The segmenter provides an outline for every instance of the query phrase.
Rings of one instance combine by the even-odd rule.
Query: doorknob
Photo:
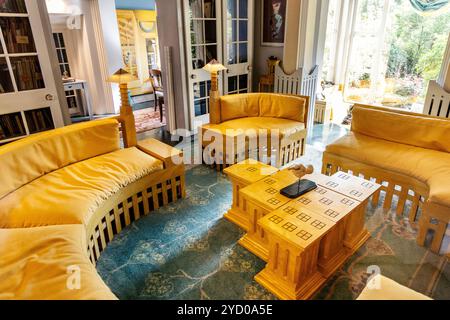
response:
[[[191,77],[191,79],[195,79],[198,77],[194,74],[192,74]]]
[[[252,70],[252,66],[247,66],[247,70],[250,71]]]
[[[228,70],[227,68],[226,73],[229,74],[230,72],[229,68]]]
[[[54,96],[51,94],[47,94],[45,97],[46,101],[53,101],[54,100]]]

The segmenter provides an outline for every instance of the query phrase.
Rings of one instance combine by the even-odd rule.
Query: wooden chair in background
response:
[[[161,123],[163,120],[163,114],[164,96],[163,83],[162,74],[160,70],[152,69],[148,72],[150,72],[150,82],[153,88],[155,105],[155,112],[159,106],[160,113],[160,117]]]

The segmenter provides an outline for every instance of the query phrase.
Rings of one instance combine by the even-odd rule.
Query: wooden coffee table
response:
[[[264,231],[257,222],[262,218],[269,213],[277,209],[292,200],[280,194],[280,190],[297,181],[298,179],[291,171],[280,171],[240,190],[240,197],[242,200],[242,208],[248,217],[249,221],[249,226],[246,235],[238,243],[265,261],[267,261],[269,252],[268,247],[268,241]]]
[[[303,178],[316,182],[318,188],[296,199],[290,199],[280,194],[280,190],[298,180],[291,171],[284,170],[265,177],[254,177],[257,181],[240,189],[238,206],[242,216],[248,219],[248,233],[238,242],[244,247],[264,260],[268,262],[266,268],[255,277],[257,281],[281,299],[309,299],[331,275],[352,255],[359,249],[370,236],[365,227],[365,211],[369,198],[381,188],[379,184],[342,172],[337,173],[330,177],[320,174],[307,175]],[[231,167],[229,171],[239,175],[238,169]]]
[[[304,208],[296,202],[285,204],[279,209],[267,215],[259,221],[261,228],[267,233],[269,252],[269,257],[267,265],[260,273],[256,275],[255,280],[281,299],[296,300],[310,298],[327,280],[319,270],[318,263],[320,252],[321,241],[332,229],[336,224],[323,216]]]
[[[224,171],[228,176],[232,184],[233,198],[232,206],[228,212],[224,214],[225,218],[247,231],[248,231],[250,221],[249,216],[245,210],[243,210],[243,202],[240,196],[240,190],[267,177],[275,173],[279,170],[273,167],[251,159],[249,159],[227,168]]]

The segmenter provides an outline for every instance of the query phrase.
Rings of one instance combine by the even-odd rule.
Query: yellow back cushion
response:
[[[228,95],[220,97],[220,117],[222,122],[245,117],[259,117],[259,94],[236,94],[234,95]]]
[[[252,93],[248,94],[242,94],[223,96],[220,99],[220,104],[221,122],[247,117],[267,117],[282,118],[300,122],[304,122],[306,109],[306,99],[302,97],[278,94],[260,93]]]
[[[0,147],[0,170],[1,174],[0,193],[0,199],[24,185],[48,173],[71,164],[90,158],[120,149],[119,122],[114,119],[107,119],[78,124],[65,127],[34,135],[19,141]]]
[[[267,117],[282,118],[300,122],[305,122],[306,103],[306,99],[302,97],[290,95],[272,94],[260,94],[259,102],[260,104],[260,117]]]
[[[450,152],[450,121],[445,119],[441,119],[418,114],[409,114],[405,112],[396,112],[390,109],[366,106],[355,105],[353,110],[352,131],[373,137],[399,143],[446,152]]]

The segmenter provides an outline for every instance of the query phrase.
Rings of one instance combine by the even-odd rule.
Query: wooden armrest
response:
[[[164,167],[166,168],[182,164],[183,162],[183,153],[178,149],[170,146],[166,144],[155,139],[154,138],[143,140],[138,142],[137,147],[142,151],[164,162]]]

